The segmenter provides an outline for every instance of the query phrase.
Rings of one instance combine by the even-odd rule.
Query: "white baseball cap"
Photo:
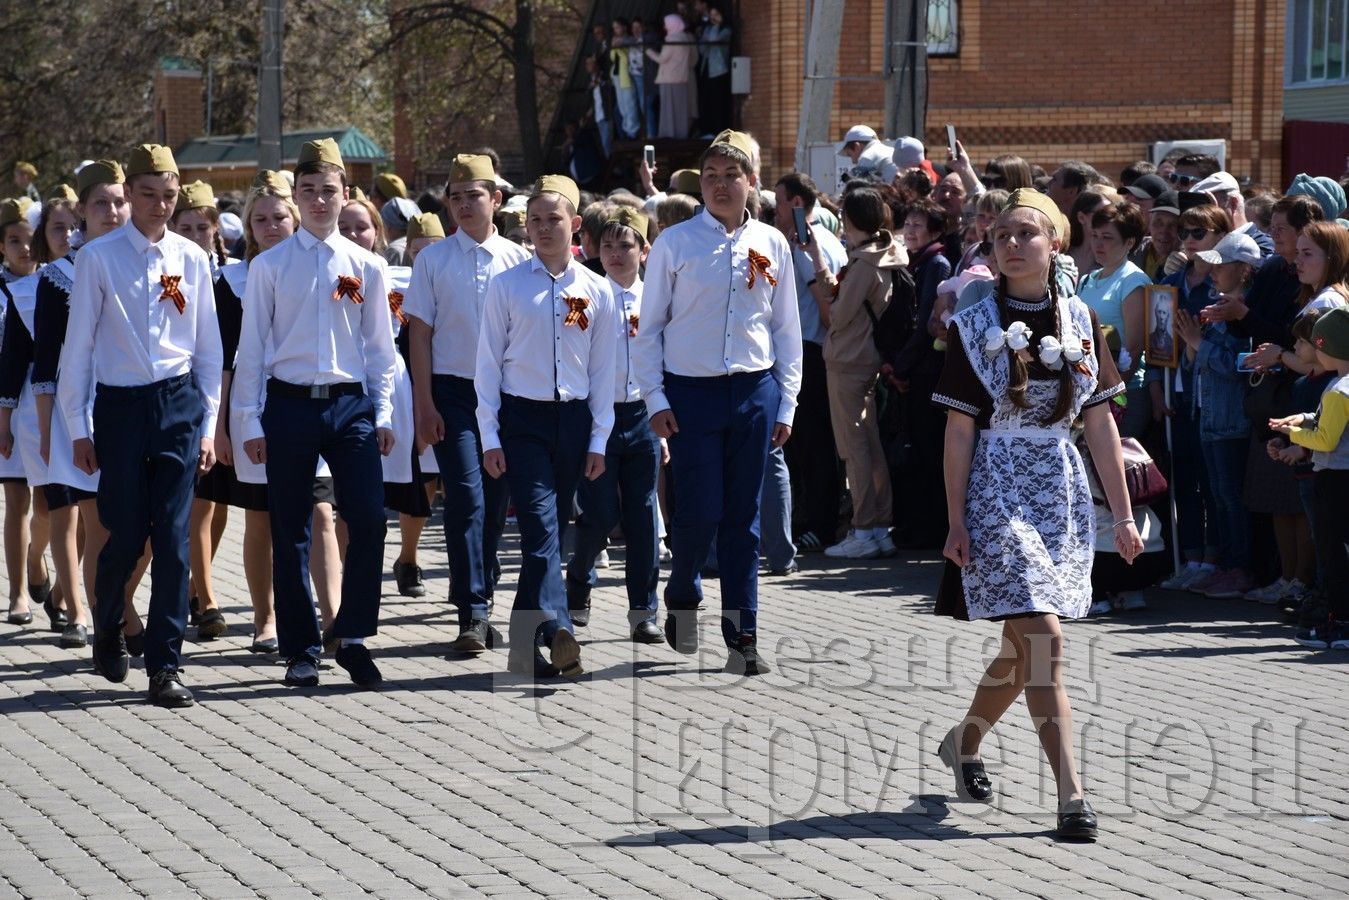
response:
[[[1211,264],[1222,264],[1239,262],[1254,266],[1260,265],[1263,259],[1260,249],[1252,237],[1242,232],[1231,232],[1220,239],[1213,249],[1195,253],[1197,258]]]
[[[841,156],[845,155],[843,150],[846,145],[853,142],[858,142],[869,143],[877,139],[877,134],[871,127],[864,124],[858,124],[850,128],[845,135],[842,143],[837,146],[837,155]]]
[[[1220,171],[1200,180],[1189,189],[1194,192],[1206,192],[1213,193],[1220,192],[1229,194],[1240,193],[1240,186],[1234,176],[1224,171]]]

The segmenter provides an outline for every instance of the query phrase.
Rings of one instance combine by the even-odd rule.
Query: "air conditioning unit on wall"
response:
[[[1222,139],[1201,139],[1194,140],[1158,141],[1151,144],[1151,161],[1155,164],[1160,164],[1164,157],[1174,149],[1182,149],[1188,153],[1212,155],[1217,158],[1223,171],[1227,171],[1226,156],[1226,142]]]

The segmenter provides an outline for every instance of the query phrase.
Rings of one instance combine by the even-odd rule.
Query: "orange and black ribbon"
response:
[[[638,335],[639,318],[639,314],[632,314],[628,316],[629,329],[628,336],[633,337]]]
[[[569,310],[564,320],[564,326],[578,325],[582,331],[588,330],[589,320],[584,311],[589,305],[590,301],[585,298],[579,298],[564,296],[563,300],[567,303]]]
[[[332,295],[333,301],[339,301],[346,297],[350,298],[355,304],[363,304],[364,298],[360,291],[363,282],[358,276],[338,276],[337,286]]]
[[[1076,362],[1073,367],[1077,372],[1088,378],[1092,377],[1091,370],[1085,362],[1085,355],[1084,358]],[[1081,342],[1084,354],[1090,354],[1092,351],[1092,340],[1084,338]]]
[[[770,285],[776,286],[778,282],[769,272],[771,261],[765,256],[750,248],[748,255],[749,273],[747,287],[752,290],[758,277],[761,276],[767,280]]]
[[[171,300],[180,315],[185,311],[186,299],[179,288],[182,277],[181,275],[173,275],[161,274],[160,281],[162,291],[159,301]]]
[[[390,309],[394,316],[401,325],[406,324],[407,318],[401,309],[404,301],[404,295],[401,291],[391,290],[388,295]]]

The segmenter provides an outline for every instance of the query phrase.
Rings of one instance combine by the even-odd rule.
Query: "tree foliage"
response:
[[[255,0],[65,0],[30,0],[7,4],[0,41],[0,160],[30,159],[43,171],[43,184],[70,170],[80,159],[104,156],[124,158],[127,147],[154,137],[152,85],[156,68],[163,57],[176,57],[197,68],[211,81],[210,132],[220,134],[253,132],[256,128],[257,72],[261,46],[261,5]],[[286,129],[356,124],[385,146],[391,143],[393,110],[389,59],[369,51],[388,42],[388,0],[286,0],[284,123]]]

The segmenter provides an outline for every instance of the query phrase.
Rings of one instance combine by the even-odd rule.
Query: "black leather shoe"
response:
[[[332,627],[323,630],[321,634],[321,640],[323,651],[327,653],[331,653],[335,652],[339,644],[339,639],[334,635]]]
[[[421,597],[425,595],[426,591],[423,581],[420,567],[413,563],[394,562],[393,571],[398,591],[403,597]]]
[[[769,567],[768,574],[775,577],[784,577],[796,574],[799,570],[799,566],[794,560],[783,567],[773,568]]]
[[[33,593],[33,589],[30,585],[30,597],[41,605],[49,620],[49,631],[56,633],[62,632],[69,621],[64,610],[57,606],[51,596],[50,584],[42,586],[46,590],[41,592],[41,600]]]
[[[96,634],[92,654],[95,671],[112,683],[121,683],[126,679],[129,669],[129,658],[124,638],[119,630],[108,634]]]
[[[590,618],[591,599],[590,595],[591,591],[588,585],[579,586],[567,581],[566,586],[569,616],[574,627],[588,627]]]
[[[666,643],[664,632],[652,621],[643,621],[635,626],[631,636],[632,642],[646,644],[662,644]]]
[[[201,612],[197,624],[197,638],[199,642],[213,640],[224,635],[227,631],[228,626],[223,614],[219,609],[214,607]]]
[[[577,678],[584,674],[584,670],[580,662],[580,647],[571,631],[560,628],[553,637],[550,645],[552,665],[556,667],[562,676],[570,678]]]
[[[560,671],[544,657],[540,648],[534,647],[533,660],[528,660],[514,654],[508,655],[507,666],[507,671],[518,676],[544,679],[558,678]]]
[[[956,730],[951,730],[944,739],[936,752],[942,762],[956,774],[956,794],[963,800],[978,802],[989,802],[993,796],[993,788],[982,761],[959,761],[958,747],[955,742]]]
[[[72,623],[67,625],[58,641],[60,647],[66,649],[76,649],[85,647],[88,643],[88,631],[86,626]]]
[[[253,639],[248,649],[250,652],[260,654],[269,654],[278,652],[279,648],[279,643],[276,637],[261,639],[258,638],[255,631]]]
[[[316,687],[319,683],[319,671],[315,661],[306,657],[289,660],[283,681],[287,685],[295,687]]]
[[[145,633],[143,627],[142,630],[133,635],[128,635],[123,632],[123,641],[127,652],[132,656],[139,658],[143,656],[144,652],[144,643]]]
[[[194,627],[198,625],[201,621],[200,600],[196,595],[189,598],[189,618],[188,625]]]
[[[26,611],[22,612],[12,612],[8,613],[7,620],[8,624],[15,625],[29,625],[33,620],[33,615],[31,611]]]
[[[339,646],[334,657],[336,663],[348,672],[354,684],[361,687],[374,687],[382,682],[382,675],[364,644],[351,644],[346,646]]]
[[[747,676],[755,676],[767,673],[771,668],[760,658],[757,652],[756,638],[752,635],[740,635],[738,646],[729,648],[727,662],[723,671],[729,674]]]
[[[697,610],[669,610],[667,614],[664,631],[666,639],[670,646],[678,652],[688,655],[696,653],[698,649],[697,618]]]
[[[1084,799],[1070,800],[1059,810],[1057,823],[1056,836],[1063,840],[1095,841],[1098,833],[1098,820],[1089,802]]]
[[[153,675],[150,680],[148,696],[151,703],[158,706],[168,708],[181,708],[191,706],[195,703],[192,693],[181,683],[180,674],[174,669],[163,669]]]
[[[451,649],[457,653],[470,654],[478,654],[486,651],[492,644],[492,636],[489,624],[485,619],[475,619],[462,629],[459,635],[451,645]]]

